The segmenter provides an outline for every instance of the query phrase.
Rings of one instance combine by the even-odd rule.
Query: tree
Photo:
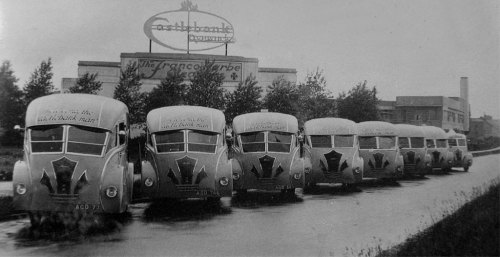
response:
[[[166,106],[180,105],[184,103],[185,93],[186,95],[187,86],[184,82],[186,75],[179,69],[175,69],[168,72],[166,78],[161,81],[161,84],[154,88],[151,92],[147,94],[145,113],[147,113],[152,110],[158,108]]]
[[[238,115],[246,113],[255,112],[260,111],[262,104],[260,100],[262,91],[264,91],[257,84],[256,77],[251,74],[245,80],[239,83],[237,88],[234,92],[230,92],[226,94],[226,108],[225,113],[227,122],[232,122],[233,118]]]
[[[356,122],[369,121],[374,120],[378,120],[377,103],[378,105],[377,91],[375,86],[371,89],[367,88],[367,83],[366,79],[363,83],[360,82],[347,93],[342,92],[337,99],[337,106],[339,117],[349,119]]]
[[[102,82],[96,80],[98,73],[90,74],[87,72],[82,76],[78,78],[75,85],[69,88],[69,92],[72,93],[79,93],[94,94],[98,94],[102,87]]]
[[[129,110],[129,119],[131,124],[138,124],[144,122],[146,113],[144,113],[145,99],[145,93],[140,92],[141,86],[140,77],[137,72],[138,68],[134,62],[133,64],[128,64],[125,69],[121,71],[119,82],[115,89],[113,98],[121,101],[126,104]]]
[[[35,70],[31,75],[30,79],[27,83],[23,89],[24,95],[25,104],[29,104],[33,100],[39,97],[51,94],[54,90],[54,87],[52,83],[52,78],[53,76],[51,59],[49,57],[47,61],[42,61],[39,68],[35,69]]]
[[[280,76],[271,83],[273,84],[268,87],[268,92],[264,99],[264,106],[270,111],[275,112],[279,112],[296,116],[295,115],[298,113],[299,108],[298,104],[299,98],[299,93],[296,85],[284,79],[284,77]]]
[[[308,73],[306,77],[305,82],[298,85],[298,91],[299,99],[298,103],[299,107],[297,117],[299,121],[299,124],[303,124],[305,121],[316,118],[330,117],[334,117],[334,102],[332,98],[331,93],[326,87],[326,80],[324,77],[322,70],[317,69],[314,73]]]
[[[13,128],[16,125],[21,125],[24,123],[23,118],[25,110],[25,106],[22,100],[23,94],[21,90],[17,87],[16,83],[18,80],[14,75],[9,61],[4,61],[0,67],[0,126],[5,129],[5,133],[1,140],[2,145],[15,145],[20,143],[22,139],[19,133],[15,132]]]
[[[210,61],[206,60],[204,65],[201,66],[199,70],[197,70],[191,80],[191,84],[187,91],[185,101],[187,105],[203,106],[218,109],[224,109],[225,104],[224,93],[225,90],[221,87],[224,79],[224,74],[218,73],[218,67],[215,63],[215,61]]]

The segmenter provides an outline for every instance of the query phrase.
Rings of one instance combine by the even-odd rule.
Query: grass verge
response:
[[[378,256],[500,256],[500,228],[499,224],[500,218],[499,206],[500,200],[500,184],[496,183],[488,188],[485,193],[470,202],[467,203],[455,212],[437,223],[412,237],[408,239],[403,243],[388,250],[379,252]]]

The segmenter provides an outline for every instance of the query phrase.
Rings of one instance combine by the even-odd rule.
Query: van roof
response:
[[[65,124],[86,126],[106,129],[111,130],[119,119],[123,119],[128,112],[127,106],[123,103],[114,99],[102,96],[87,94],[52,94],[35,99],[29,105],[26,112],[26,127],[44,125]]]
[[[431,139],[447,139],[448,137],[445,131],[441,128],[433,126],[421,126],[421,127],[424,132],[426,138]]]
[[[357,127],[355,122],[347,119],[337,118],[320,118],[314,119],[305,122],[304,127],[304,133],[307,135],[353,135],[357,134]]]
[[[153,133],[163,131],[167,131],[185,129],[189,129],[221,133],[226,124],[224,114],[219,110],[211,108],[198,106],[189,106],[171,106],[159,108],[150,111],[147,115],[147,126],[150,132]]]
[[[451,130],[447,132],[447,135],[449,139],[466,139],[466,136],[465,135],[460,133],[457,133],[453,130]]]
[[[394,124],[397,130],[398,136],[403,137],[425,137],[425,135],[421,127],[415,125],[407,124]]]
[[[358,135],[361,136],[397,136],[397,132],[395,126],[392,124],[387,122],[379,121],[364,121],[366,122],[361,122],[357,124],[358,131]]]
[[[294,116],[286,114],[273,112],[256,112],[236,116],[233,120],[233,131],[237,134],[248,132],[265,131],[275,131],[282,132],[297,133],[298,129],[298,121]]]

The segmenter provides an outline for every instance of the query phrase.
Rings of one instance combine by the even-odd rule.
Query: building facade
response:
[[[245,80],[249,76],[255,76],[259,86],[263,87],[263,95],[265,95],[267,87],[277,78],[282,77],[286,80],[296,84],[297,78],[297,73],[296,69],[286,68],[274,68],[258,67],[258,58],[249,58],[238,56],[228,56],[196,54],[158,53],[122,53],[120,56],[120,62],[78,61],[78,77],[82,76],[86,73],[97,74],[97,80],[102,82],[102,89],[99,94],[104,96],[113,97],[114,90],[119,81],[121,70],[125,69],[129,64],[136,65],[141,79],[142,86],[141,90],[148,93],[162,81],[172,69],[181,69],[181,71],[186,73],[186,83],[190,79],[199,68],[207,61],[214,61],[219,72],[223,74],[225,78],[222,87],[231,92],[237,88],[238,84]],[[62,78],[62,92],[65,92],[76,83],[76,78]]]
[[[395,101],[381,101],[377,107],[381,120],[397,124],[400,123],[418,125],[427,125],[439,127],[448,130],[454,130],[458,132],[467,133],[469,130],[469,122],[470,116],[468,98],[468,78],[462,77],[460,81],[460,97],[430,96],[397,96]]]

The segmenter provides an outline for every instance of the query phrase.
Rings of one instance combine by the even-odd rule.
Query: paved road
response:
[[[163,208],[142,204],[133,206],[130,220],[124,224],[121,230],[76,241],[64,242],[15,240],[15,234],[29,223],[26,219],[0,223],[0,255],[17,256],[36,255],[55,256],[94,255],[131,256],[178,255],[197,256],[291,256],[357,255],[361,250],[377,246],[388,247],[401,242],[410,235],[440,219],[442,213],[456,209],[466,201],[467,196],[495,179],[500,180],[500,154],[476,158],[469,172],[455,171],[448,175],[429,175],[426,179],[404,180],[392,185],[367,183],[361,187],[362,192],[351,193],[343,191],[338,187],[324,187],[312,194],[307,194],[297,191],[298,198],[284,199],[275,194],[252,192],[245,200],[238,197],[222,199],[222,206],[202,206],[200,202],[192,201],[167,205]]]

